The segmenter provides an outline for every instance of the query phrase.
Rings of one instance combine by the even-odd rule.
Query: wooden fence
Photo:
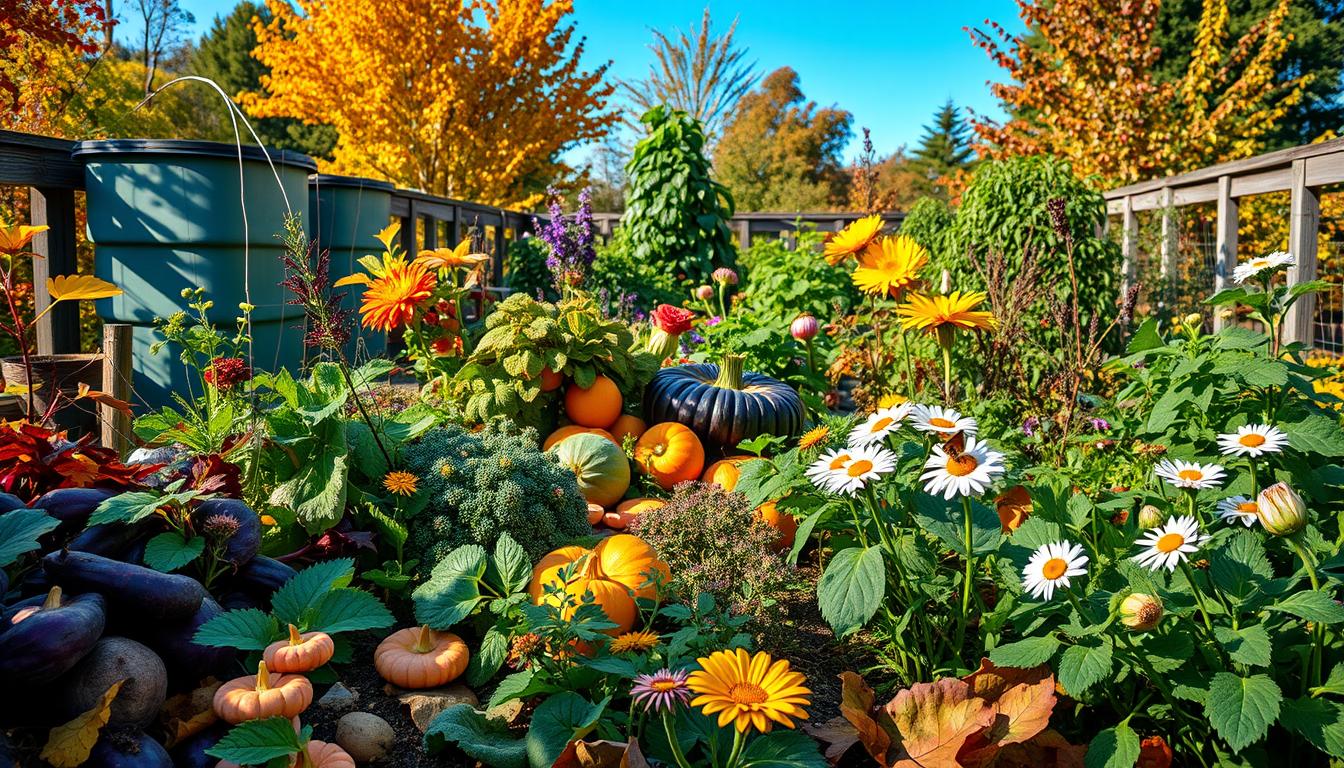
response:
[[[783,238],[791,248],[796,246],[796,235],[801,225],[811,225],[819,232],[835,232],[866,214],[853,212],[749,212],[736,214],[731,220],[730,225],[736,234],[739,247],[745,249],[751,245],[753,237]],[[620,220],[622,213],[603,213],[593,215],[600,239],[604,242],[609,240]],[[904,212],[892,211],[881,214],[889,224],[898,227],[905,217]]]
[[[1290,198],[1288,250],[1295,262],[1286,275],[1290,286],[1318,278],[1318,239],[1321,222],[1321,199],[1325,186],[1344,182],[1344,138],[1278,151],[1217,165],[1187,173],[1125,186],[1105,192],[1109,214],[1119,217],[1125,281],[1134,281],[1140,257],[1138,213],[1153,210],[1160,218],[1157,256],[1161,276],[1166,279],[1176,273],[1178,253],[1178,211],[1182,206],[1216,203],[1214,290],[1229,286],[1238,255],[1239,201],[1247,196],[1288,191]],[[1284,339],[1313,345],[1335,335],[1323,328],[1336,319],[1318,317],[1316,296],[1306,295],[1294,307],[1284,324]],[[1262,254],[1246,254],[1244,259]]]

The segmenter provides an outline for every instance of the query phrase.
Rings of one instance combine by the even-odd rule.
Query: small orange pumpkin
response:
[[[318,740],[310,739],[307,743],[304,750],[293,756],[291,764],[292,768],[355,768],[355,763],[352,757],[339,745]],[[226,761],[220,761],[214,768],[242,768],[236,764]],[[296,722],[296,731],[300,729]]]
[[[540,389],[544,392],[549,392],[559,388],[563,383],[564,379],[563,375],[554,371],[549,366],[545,366],[541,371],[540,376]]]
[[[634,451],[634,460],[641,471],[651,476],[662,488],[670,490],[678,483],[699,478],[704,465],[704,449],[700,440],[692,430],[681,424],[673,422],[664,422],[651,427],[639,438]]]
[[[623,413],[609,429],[618,444],[623,444],[626,437],[630,437],[637,441],[647,429],[645,422],[637,416]]]
[[[735,456],[716,461],[708,466],[701,477],[702,482],[719,485],[725,491],[733,492],[741,473],[740,465],[753,457],[746,456]]]
[[[426,626],[408,628],[397,631],[382,641],[374,652],[374,668],[383,678],[394,685],[408,689],[423,689],[441,686],[459,677],[465,670],[469,662],[470,652],[465,642],[453,633],[435,631]]]
[[[623,399],[618,387],[611,379],[605,376],[597,376],[592,385],[585,389],[572,382],[565,390],[565,410],[570,420],[578,425],[605,429],[612,426],[621,414]]]
[[[327,663],[334,654],[334,640],[324,632],[300,633],[295,625],[289,624],[289,640],[278,641],[266,647],[263,657],[268,669],[274,672],[285,673],[300,673],[312,671]]]
[[[639,615],[635,597],[654,598],[657,594],[649,576],[657,572],[659,583],[666,584],[670,577],[670,570],[641,538],[627,534],[618,534],[602,540],[591,550],[572,545],[560,548],[543,557],[534,568],[529,593],[534,603],[540,605],[546,600],[558,606],[561,594],[547,596],[545,588],[549,583],[562,588],[576,606],[585,594],[590,592],[616,627],[605,632],[613,636],[629,631]],[[572,564],[578,565],[568,582],[562,582],[559,572]],[[563,612],[567,616],[572,614],[574,609],[573,604]]]
[[[542,447],[542,451],[549,451],[553,446],[574,435],[589,433],[598,435],[607,439],[620,446],[620,441],[605,429],[593,428],[576,425],[567,425],[558,428],[545,438]]]
[[[590,525],[596,525],[601,522],[606,511],[602,505],[590,502],[587,506],[587,518]]]
[[[312,701],[313,689],[308,680],[300,675],[282,675],[272,679],[264,660],[258,664],[258,674],[237,678],[226,683],[217,690],[212,701],[215,714],[230,724],[277,716],[292,718],[305,711]]]
[[[757,513],[763,521],[779,532],[780,536],[772,545],[777,552],[793,547],[798,526],[796,518],[787,512],[779,510],[776,501],[768,501],[757,508]]]
[[[605,513],[602,521],[610,528],[621,530],[626,529],[639,514],[664,506],[665,502],[659,499],[651,498],[636,498],[621,502],[614,511]]]

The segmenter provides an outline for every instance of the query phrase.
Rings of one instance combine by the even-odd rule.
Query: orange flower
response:
[[[880,234],[885,224],[879,215],[871,215],[852,222],[829,238],[824,245],[824,256],[829,264],[836,265],[851,256],[855,256],[866,249],[871,242]]]
[[[490,259],[487,254],[470,252],[471,238],[465,238],[454,248],[441,248],[422,252],[415,261],[432,270],[462,267],[471,268],[477,267]]]
[[[363,327],[389,332],[396,328],[408,325],[413,321],[416,312],[431,296],[437,284],[436,277],[421,264],[398,261],[391,264],[384,275],[371,279],[363,295],[361,309]]]
[[[903,326],[908,330],[926,329],[940,333],[954,329],[974,330],[979,329],[992,330],[996,324],[991,312],[975,309],[987,299],[984,293],[974,291],[965,293],[955,291],[948,295],[931,295],[911,294],[908,302],[899,306],[897,310]]]
[[[1140,754],[1136,763],[1136,768],[1170,768],[1174,754],[1161,735],[1153,735],[1142,739]]]
[[[1029,518],[1032,507],[1032,499],[1028,490],[1024,486],[1018,485],[1011,488],[996,499],[996,509],[1001,522],[1002,532],[1006,534],[1013,532]]]

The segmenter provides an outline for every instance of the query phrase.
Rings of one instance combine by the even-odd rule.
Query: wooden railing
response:
[[[487,206],[469,202],[439,197],[412,190],[397,189],[392,194],[391,215],[401,219],[400,237],[402,246],[413,259],[419,247],[430,249],[456,245],[466,233],[474,228],[493,249],[491,290],[500,291],[504,283],[503,265],[509,244],[532,230],[534,214]],[[544,221],[546,215],[536,216]]]
[[[784,239],[790,248],[796,246],[796,235],[800,225],[811,225],[819,232],[836,232],[853,221],[867,214],[857,212],[750,212],[736,214],[731,220],[730,225],[736,234],[739,247],[746,250],[756,236]],[[622,214],[602,212],[593,215],[600,239],[604,242],[609,240],[620,221]],[[898,226],[905,216],[904,212],[892,211],[881,214],[888,224]]]
[[[1177,253],[1178,223],[1175,211],[1182,206],[1216,202],[1216,263],[1214,271],[1214,290],[1227,288],[1238,259],[1239,200],[1247,196],[1284,191],[1290,192],[1289,252],[1295,262],[1286,275],[1290,286],[1316,279],[1322,190],[1327,185],[1344,182],[1344,138],[1274,152],[1209,167],[1192,172],[1125,186],[1105,192],[1109,214],[1119,216],[1125,281],[1134,281],[1139,257],[1138,212],[1157,211],[1160,217],[1159,257],[1161,275],[1165,278],[1175,273]],[[1299,300],[1284,322],[1285,340],[1315,343],[1316,296],[1308,295]]]

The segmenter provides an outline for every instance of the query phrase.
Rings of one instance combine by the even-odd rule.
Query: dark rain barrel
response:
[[[312,233],[318,247],[330,251],[331,282],[362,270],[357,259],[369,254],[380,255],[384,249],[376,235],[390,223],[391,196],[395,188],[392,184],[368,178],[315,173],[308,180],[310,214],[313,225]],[[351,361],[361,362],[383,354],[387,347],[387,335],[382,332],[365,329],[359,324],[358,312],[363,286],[356,285],[335,289],[342,294],[342,306],[352,311],[353,337],[345,352]]]
[[[72,153],[85,167],[89,239],[95,246],[94,274],[123,288],[123,295],[97,302],[97,311],[103,322],[132,324],[135,402],[155,407],[171,403],[170,393],[199,396],[199,384],[188,376],[174,349],[163,348],[154,356],[149,347],[160,339],[153,322],[187,309],[181,291],[201,286],[215,305],[208,315],[222,333],[232,334],[242,301],[252,302],[253,366],[263,370],[296,369],[303,363],[302,320],[298,308],[285,305],[281,235],[287,209],[308,222],[307,176],[317,169],[313,159],[298,153],[243,145],[241,155],[234,144],[187,140],[119,139],[78,142]]]

